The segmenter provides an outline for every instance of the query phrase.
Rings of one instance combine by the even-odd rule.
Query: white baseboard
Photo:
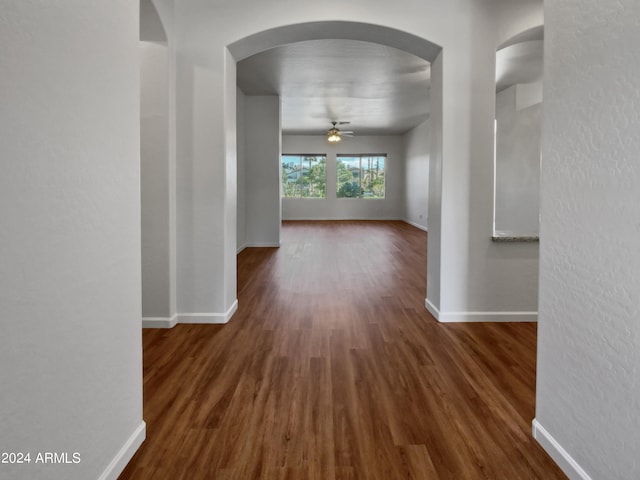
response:
[[[100,476],[98,480],[116,480],[146,438],[146,425],[143,420],[136,429]]]
[[[428,233],[428,229],[426,226],[418,224],[418,223],[405,219],[402,220],[402,221],[412,226],[424,231]]]
[[[261,243],[257,242],[259,243],[247,243],[244,248],[277,248],[281,246],[279,242],[275,243]]]
[[[238,308],[238,301],[236,298],[233,303],[230,308],[229,308],[225,314],[225,323],[227,323],[232,317],[236,312]]]
[[[177,314],[171,317],[142,317],[142,328],[173,328],[177,324],[178,320]]]
[[[441,323],[477,322],[537,322],[538,313],[534,311],[516,311],[480,312],[442,312],[437,308],[426,298],[425,307]]]
[[[237,298],[230,308],[224,313],[198,313],[178,314],[178,318],[177,323],[184,324],[224,324],[228,322],[237,310],[238,306]]]
[[[290,217],[286,218],[283,218],[282,221],[345,221],[405,221],[397,217],[351,217],[347,218],[343,217]],[[365,200],[366,202],[371,201],[369,200]]]
[[[143,317],[142,322],[142,328],[172,328],[177,324],[224,324],[228,322],[237,310],[238,306],[237,298],[230,308],[224,313],[189,313],[177,314],[170,318],[164,317]]]
[[[533,436],[536,440],[563,471],[571,480],[591,480],[591,478],[571,456],[535,418],[532,423],[532,432]]]
[[[537,322],[537,312],[440,312],[440,317],[438,320],[442,323],[471,322]]]
[[[240,254],[246,247],[247,249],[247,245],[245,244],[243,244],[243,245],[237,248],[236,254]]]
[[[439,321],[440,316],[440,312],[438,308],[427,298],[426,300],[425,298],[425,306],[428,311]]]

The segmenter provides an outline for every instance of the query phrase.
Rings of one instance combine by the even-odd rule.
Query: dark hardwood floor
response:
[[[440,324],[425,311],[426,233],[401,222],[284,222],[281,248],[247,248],[238,257],[238,311],[227,325],[179,325],[169,330],[144,330],[144,417],[147,423],[147,439],[119,479],[249,480],[256,479],[326,480],[335,479],[540,479],[549,480],[566,478],[531,437],[531,422],[534,415],[536,324]]]

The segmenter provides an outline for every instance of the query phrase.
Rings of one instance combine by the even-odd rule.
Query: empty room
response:
[[[286,0],[170,0],[54,2],[6,0],[0,12],[1,131],[0,288],[3,321],[0,414],[0,479],[515,479],[630,479],[640,477],[636,451],[640,443],[638,231],[640,120],[638,4],[632,1],[438,0],[293,2]]]

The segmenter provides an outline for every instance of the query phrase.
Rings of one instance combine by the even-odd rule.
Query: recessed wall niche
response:
[[[498,49],[496,57],[496,103],[494,177],[494,199],[493,240],[498,241],[537,241],[539,233],[540,149],[543,93],[542,89],[543,29],[539,27],[516,37]]]

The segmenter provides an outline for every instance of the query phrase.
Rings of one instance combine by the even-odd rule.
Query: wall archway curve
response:
[[[310,40],[333,39],[360,40],[389,46],[415,55],[429,62],[433,62],[441,52],[442,47],[421,37],[390,27],[375,24],[347,21],[320,21],[294,24],[269,29],[247,36],[228,45],[228,49],[236,62],[240,61],[262,51],[281,45]]]
[[[497,48],[497,51],[510,46],[516,44],[529,41],[540,40],[544,40],[544,24],[538,24],[536,25],[517,32],[512,35],[502,42]]]

